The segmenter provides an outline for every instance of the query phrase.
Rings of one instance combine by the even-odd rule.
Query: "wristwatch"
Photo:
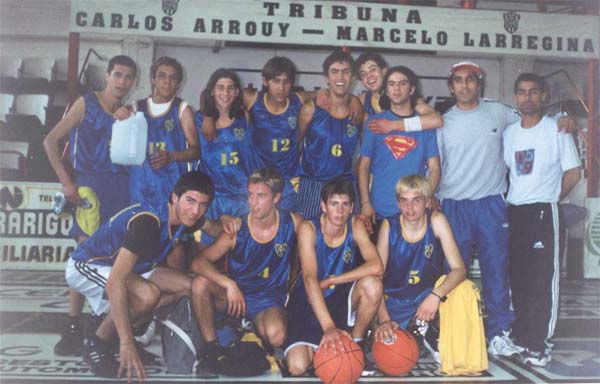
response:
[[[447,295],[441,296],[434,291],[432,290],[430,293],[435,296],[441,301],[439,302],[445,302],[447,299]]]

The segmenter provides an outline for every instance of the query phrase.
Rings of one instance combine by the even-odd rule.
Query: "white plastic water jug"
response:
[[[147,133],[148,129],[147,122],[142,111],[137,113],[124,120],[117,121],[113,124],[110,149],[110,157],[112,162],[116,164],[127,165],[141,165],[146,157],[147,139]]]

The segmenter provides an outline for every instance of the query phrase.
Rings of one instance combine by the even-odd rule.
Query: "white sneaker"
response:
[[[510,333],[506,331],[501,331],[504,333],[501,335],[497,335],[493,337],[489,344],[488,351],[489,354],[497,356],[505,356],[507,357],[517,355],[524,351],[524,348],[516,345],[514,343],[510,338]]]
[[[150,344],[157,332],[156,321],[153,319],[149,324],[147,329],[145,333],[143,335],[135,337],[135,340],[139,342],[144,346],[148,346]]]
[[[543,367],[547,365],[551,360],[551,356],[548,354],[526,350],[523,355],[523,363],[529,364],[534,366]]]

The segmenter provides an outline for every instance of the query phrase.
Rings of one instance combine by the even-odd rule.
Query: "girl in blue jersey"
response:
[[[399,327],[406,328],[412,318],[427,322],[433,320],[441,302],[445,301],[446,295],[465,279],[466,271],[449,225],[444,215],[438,211],[427,211],[431,206],[432,189],[426,179],[417,175],[403,177],[396,185],[396,198],[401,211],[400,215],[384,220],[378,235],[377,249],[385,268],[384,283],[384,299],[381,303],[377,315],[376,340],[390,340],[394,338],[393,331]],[[450,270],[442,284],[434,289],[435,282],[442,273],[444,260],[440,252],[443,251]]]
[[[207,217],[216,220],[223,214],[238,216],[248,213],[246,198],[246,192],[248,176],[255,170],[259,168],[258,160],[254,153],[251,143],[251,133],[252,129],[243,106],[241,83],[236,73],[227,69],[220,68],[211,75],[204,92],[207,96],[202,110],[197,111],[195,116],[196,126],[199,130],[205,116],[214,118],[216,122],[216,138],[211,141],[206,140],[203,135],[199,133],[202,157],[195,168],[207,173],[215,183],[215,200],[207,213]]]

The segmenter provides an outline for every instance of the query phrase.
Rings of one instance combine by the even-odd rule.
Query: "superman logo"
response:
[[[417,142],[414,138],[410,137],[389,135],[384,140],[384,142],[396,160],[403,158],[406,154],[413,150],[417,146]]]

